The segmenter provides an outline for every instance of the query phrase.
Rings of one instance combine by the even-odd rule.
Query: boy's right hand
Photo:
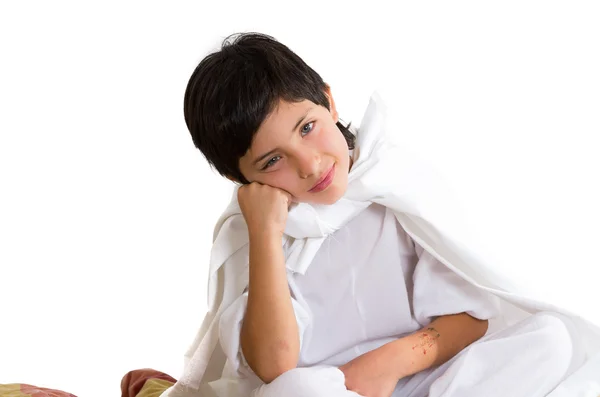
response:
[[[248,226],[248,231],[251,236],[257,233],[278,233],[278,236],[283,234],[285,229],[289,207],[292,201],[291,195],[283,190],[255,182],[239,187],[237,195],[240,207],[245,220]]]

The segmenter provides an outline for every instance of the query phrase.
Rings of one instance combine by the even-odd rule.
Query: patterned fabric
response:
[[[157,397],[161,395],[161,393],[174,384],[176,380],[167,374],[151,369],[141,369],[131,371],[124,376],[121,382],[121,387],[122,397]]]
[[[74,395],[63,391],[57,390],[38,387],[27,384],[0,384],[0,397],[78,397]]]
[[[161,393],[174,384],[176,380],[167,374],[151,369],[140,369],[128,372],[123,378],[121,382],[121,387],[122,397],[159,397]],[[58,390],[43,388],[25,384],[13,383],[15,384],[0,384],[0,397],[78,397],[73,394]]]

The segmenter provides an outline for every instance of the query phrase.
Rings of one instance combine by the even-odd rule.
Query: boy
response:
[[[214,310],[210,312],[195,344],[185,376],[168,396],[191,395],[244,396],[483,396],[545,396],[570,369],[572,342],[564,322],[555,316],[537,315],[492,335],[462,351],[485,335],[489,321],[498,315],[498,300],[436,258],[437,253],[409,227],[396,188],[404,170],[390,166],[396,160],[382,131],[379,97],[373,98],[358,135],[342,124],[329,86],[291,50],[267,35],[245,34],[225,41],[221,51],[209,55],[196,67],[185,93],[184,113],[194,143],[218,172],[241,186],[218,226],[211,261],[211,278],[220,280],[220,287],[213,287]],[[522,347],[531,357],[512,361]],[[224,353],[224,361],[212,350]]]

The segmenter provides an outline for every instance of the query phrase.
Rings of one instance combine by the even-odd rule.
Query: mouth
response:
[[[320,178],[316,184],[308,191],[311,193],[317,193],[326,189],[333,181],[333,179],[335,175],[335,162]]]

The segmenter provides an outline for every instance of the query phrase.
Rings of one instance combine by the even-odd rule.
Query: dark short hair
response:
[[[323,79],[298,56],[287,47],[270,36],[257,33],[238,33],[228,37],[223,41],[220,51],[209,54],[198,65],[189,79],[184,98],[184,117],[195,146],[202,152],[211,166],[224,176],[230,176],[243,183],[248,183],[239,169],[239,160],[250,148],[253,138],[263,121],[276,107],[280,100],[297,103],[305,99],[330,110],[329,100],[325,93],[327,86]],[[355,136],[349,129],[350,125],[345,126],[339,121],[337,125],[347,142],[350,149],[354,148]]]

